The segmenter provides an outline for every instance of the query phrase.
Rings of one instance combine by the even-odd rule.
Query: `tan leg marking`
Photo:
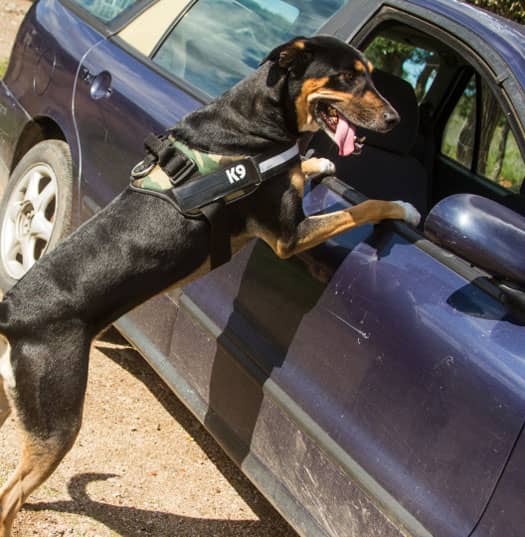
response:
[[[405,219],[405,211],[402,206],[394,202],[374,200],[368,200],[360,204],[342,211],[338,211],[330,214],[308,217],[299,224],[295,238],[290,244],[280,239],[263,234],[259,237],[266,241],[280,258],[287,258],[318,245],[332,237],[358,226],[369,223],[375,223],[385,219]]]
[[[11,533],[11,528],[16,515],[30,494],[51,475],[71,446],[70,442],[65,443],[60,440],[41,441],[33,438],[24,432],[22,436],[22,447],[20,461],[16,469],[0,492],[0,537],[9,537]]]

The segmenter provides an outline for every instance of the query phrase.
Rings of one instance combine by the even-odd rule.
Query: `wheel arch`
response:
[[[51,118],[47,116],[36,117],[25,125],[18,139],[9,170],[10,175],[24,155],[33,147],[40,142],[52,139],[62,140],[70,145],[64,132],[60,126]]]

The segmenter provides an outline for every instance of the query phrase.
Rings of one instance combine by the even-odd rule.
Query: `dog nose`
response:
[[[391,129],[395,127],[400,121],[400,117],[398,113],[393,109],[385,111],[383,117],[386,128]]]

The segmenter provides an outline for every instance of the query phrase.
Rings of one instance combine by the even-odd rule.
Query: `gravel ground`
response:
[[[0,60],[9,57],[12,45],[16,35],[17,30],[28,8],[31,6],[32,2],[28,0],[0,0]]]
[[[13,537],[112,537],[116,536],[133,537],[295,537],[295,533],[231,462],[209,435],[133,349],[112,328],[93,346],[83,426],[75,446],[49,480],[33,494],[15,522]],[[0,0],[0,61],[8,56],[20,21],[31,3],[26,0]],[[4,480],[15,467],[17,456],[17,440],[13,419],[8,419],[0,435],[0,481]]]
[[[94,346],[91,356],[90,372],[83,426],[75,446],[49,480],[32,495],[16,521],[13,537],[43,536],[50,537],[112,537],[116,536],[135,537],[292,537],[296,535],[226,456],[215,442],[141,358],[114,329],[110,329]],[[16,436],[13,419],[9,419],[0,436],[0,478],[4,479],[14,468],[16,460]]]

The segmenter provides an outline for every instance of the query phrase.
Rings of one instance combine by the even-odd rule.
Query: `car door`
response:
[[[467,535],[476,523],[494,487],[523,421],[519,408],[521,385],[513,376],[524,334],[505,306],[470,282],[476,278],[460,262],[447,264],[445,255],[402,226],[357,229],[297,259],[279,261],[261,242],[254,242],[225,266],[180,291],[152,300],[118,323],[241,466],[302,533],[310,535],[371,535],[398,535],[407,530],[416,535]],[[269,48],[293,34],[317,30],[341,4],[336,2],[307,3],[281,2],[268,13],[256,13],[268,25],[278,8],[283,14],[280,33],[253,32],[254,20],[242,18],[251,10],[224,2],[199,1],[170,27],[164,39],[148,53],[123,35],[100,44],[84,59],[77,88],[76,107],[83,157],[86,203],[95,208],[106,203],[126,182],[129,169],[140,156],[144,133],[171,125],[200,101],[225,89],[249,71]],[[344,184],[333,180],[314,187],[305,198],[305,211],[310,215],[354,203],[358,200]],[[378,3],[355,2],[337,15],[327,28],[348,34],[348,20],[367,20],[351,16],[374,13]]]
[[[81,156],[83,208],[85,216],[105,205],[127,185],[132,167],[143,157],[143,140],[149,132],[160,133],[175,123],[185,114],[199,105],[198,101],[154,71],[145,64],[145,53],[132,47],[143,49],[145,38],[139,36],[123,39],[118,35],[101,41],[82,59],[75,91],[74,115],[77,126]],[[161,2],[164,6],[164,20],[151,28],[146,37],[159,39],[164,30],[181,10],[171,3],[170,9],[166,8],[166,2]],[[149,10],[137,20],[132,20],[127,26],[125,36],[130,35],[138,24],[144,25],[151,14]],[[97,9],[95,16],[108,18],[113,14],[104,3],[96,3]],[[128,2],[129,11],[137,2]],[[160,6],[154,5],[152,9],[157,12]]]
[[[197,413],[242,466],[279,506],[282,494],[300,506],[290,509],[297,514],[306,509],[322,535],[372,535],[379,526],[378,535],[387,535],[402,527],[417,535],[466,536],[473,530],[490,498],[523,424],[523,379],[521,359],[525,336],[520,322],[506,306],[477,284],[486,274],[442,250],[404,226],[385,224],[349,232],[306,254],[288,261],[278,260],[260,241],[252,244],[228,264],[185,288],[179,302],[183,307],[175,323],[170,362],[186,383],[177,384],[195,397]],[[303,204],[307,215],[333,210],[362,200],[350,187],[336,180],[328,180],[309,191]]]

